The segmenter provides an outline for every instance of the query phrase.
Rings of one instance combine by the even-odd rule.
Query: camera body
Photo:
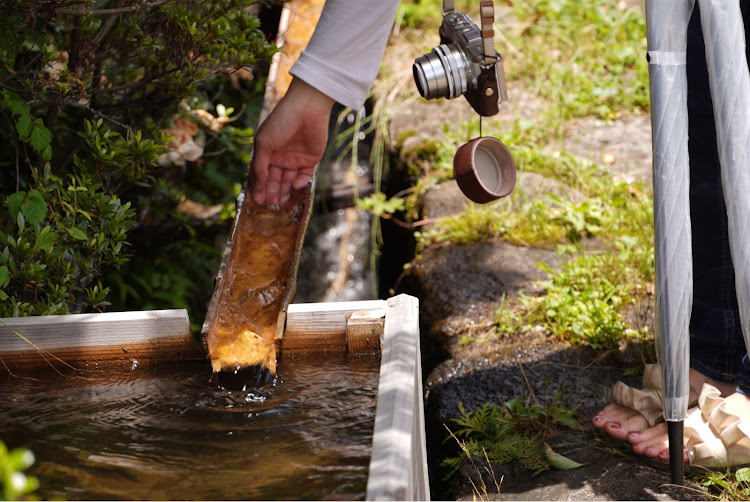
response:
[[[507,100],[507,93],[501,55],[493,49],[495,60],[494,64],[486,64],[484,55],[482,33],[478,26],[472,22],[468,15],[455,12],[449,12],[444,15],[439,32],[442,43],[429,53],[416,59],[413,65],[414,79],[421,96],[428,100],[444,97],[450,99],[464,95],[474,110],[482,116],[491,116],[498,113],[500,102]]]

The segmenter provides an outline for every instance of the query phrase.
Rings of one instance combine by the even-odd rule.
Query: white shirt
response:
[[[291,69],[290,73],[342,104],[356,110],[362,107],[374,80],[377,76],[387,41],[399,4],[399,0],[327,0],[321,13],[321,17],[307,46]]]

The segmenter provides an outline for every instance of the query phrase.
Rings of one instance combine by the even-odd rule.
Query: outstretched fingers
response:
[[[289,172],[277,166],[269,165],[267,172],[267,176],[264,183],[258,183],[253,194],[257,193],[256,200],[261,205],[264,201],[269,204],[280,205],[288,199],[289,193],[289,186],[285,187],[285,173]]]
[[[307,185],[310,180],[314,174],[315,166],[299,168],[293,181],[292,185],[294,189],[300,189]]]
[[[268,200],[267,195],[268,187],[267,187],[269,176],[269,167],[271,155],[269,151],[259,147],[256,143],[256,148],[254,152],[252,161],[253,183],[253,197],[258,204],[262,204]]]

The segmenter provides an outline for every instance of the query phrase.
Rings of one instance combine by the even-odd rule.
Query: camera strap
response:
[[[483,48],[484,64],[489,66],[495,64],[498,60],[494,43],[494,7],[493,0],[480,0],[480,7],[481,31],[483,42]],[[454,0],[443,0],[443,14],[455,11],[455,4]]]

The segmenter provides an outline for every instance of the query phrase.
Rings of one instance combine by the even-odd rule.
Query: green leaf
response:
[[[43,197],[40,192],[33,188],[29,193],[21,208],[22,213],[30,224],[41,223],[45,218],[47,214],[47,207]]]
[[[78,228],[77,227],[73,227],[68,229],[68,233],[75,239],[80,240],[86,240],[87,238],[84,232]]]
[[[557,421],[561,423],[570,427],[575,427],[578,425],[576,421],[571,417],[566,415],[561,415],[556,417]]]
[[[41,229],[41,231],[37,237],[36,242],[36,246],[38,250],[47,252],[51,252],[52,248],[58,237],[57,233],[51,230],[51,227],[47,226]]]
[[[571,470],[583,466],[583,465],[559,454],[553,451],[549,445],[545,443],[544,448],[545,457],[550,466],[559,470]]]
[[[50,145],[47,145],[41,153],[42,157],[45,162],[49,162],[52,158],[52,149]]]
[[[745,468],[738,469],[735,473],[735,477],[737,481],[742,482],[750,482],[750,467],[743,467]]]
[[[36,119],[34,123],[34,127],[30,137],[30,145],[38,152],[43,152],[49,145],[51,141],[51,133],[44,125],[43,121],[40,119]]]
[[[4,266],[0,266],[0,287],[4,287],[5,286],[9,283],[10,275],[9,268],[8,270],[7,266],[2,265]]]
[[[16,129],[18,134],[20,138],[25,139],[29,138],[33,130],[34,126],[30,116],[31,115],[25,114],[19,117],[16,122]]]
[[[20,471],[24,470],[30,467],[34,463],[35,459],[34,455],[30,450],[23,448],[18,448],[11,451],[8,456],[8,460],[10,464],[15,470]]]
[[[22,102],[17,94],[5,90],[2,94],[2,101],[11,108],[11,112],[14,116],[19,115],[28,114],[30,111],[30,106]]]
[[[24,200],[26,196],[26,191],[20,191],[13,194],[8,197],[8,206],[9,212],[11,216],[15,216],[19,212],[21,205]]]

